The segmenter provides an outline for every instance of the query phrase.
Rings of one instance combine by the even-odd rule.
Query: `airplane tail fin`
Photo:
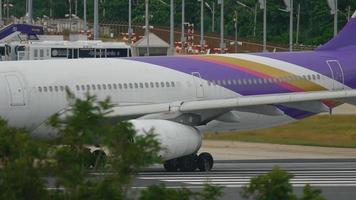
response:
[[[338,35],[336,36],[331,40],[317,49],[315,50],[320,51],[330,51],[349,46],[356,46],[356,11],[355,11],[351,18],[344,28],[340,31]]]

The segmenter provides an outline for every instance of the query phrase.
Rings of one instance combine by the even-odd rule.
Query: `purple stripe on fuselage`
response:
[[[291,52],[281,53],[264,53],[254,54],[256,55],[270,58],[283,61],[294,64],[298,65],[311,70],[324,75],[332,79],[332,75],[329,67],[327,64],[327,60],[338,60],[342,68],[344,73],[345,85],[346,85],[352,88],[356,88],[356,56],[356,48],[350,48],[346,50],[332,51],[319,51],[301,52],[297,52],[289,53]]]
[[[130,58],[128,59],[161,66],[165,67],[188,74],[190,74],[193,72],[199,72],[202,78],[206,80],[226,80],[249,79],[254,79],[258,78],[257,76],[238,69],[234,68],[228,66],[207,61],[198,60],[193,57],[184,56],[184,57],[176,56],[174,57],[138,57]],[[291,92],[291,91],[276,84],[258,84],[236,85],[230,84],[232,85],[225,85],[224,87],[242,95],[256,95],[260,94],[283,93]]]
[[[199,72],[203,79],[210,80],[232,80],[254,78],[258,78],[254,75],[252,75],[240,70],[222,65],[205,61],[198,60],[193,58],[175,56],[177,57],[140,57],[128,58],[128,59],[146,63],[152,64],[169,68],[183,73],[190,74],[193,72]],[[245,85],[241,86],[229,85],[225,87],[239,94],[244,95],[272,94],[273,93],[285,93],[290,91],[278,85],[272,84],[261,84],[257,85],[253,84],[251,85]],[[305,117],[313,115],[314,114],[308,112],[285,107],[286,106],[280,106],[280,109],[284,111],[285,114],[296,119],[301,119]]]

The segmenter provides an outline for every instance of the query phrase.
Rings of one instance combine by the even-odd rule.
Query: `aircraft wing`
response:
[[[117,106],[113,108],[113,112],[109,113],[109,117],[126,117],[128,118],[133,117],[152,116],[150,118],[167,118],[177,116],[176,113],[189,113],[193,114],[216,113],[214,114],[210,114],[208,118],[216,118],[232,110],[238,110],[269,115],[278,115],[284,113],[274,106],[275,104],[282,105],[315,113],[326,112],[330,109],[322,102],[325,100],[338,100],[342,102],[346,102],[350,101],[354,98],[356,98],[356,90],[342,90],[340,91],[331,91],[309,92],[289,93],[265,95],[259,95],[243,96],[235,98],[210,100],[199,100],[193,101],[153,104],[128,106]],[[206,121],[206,119],[202,119],[201,121]]]

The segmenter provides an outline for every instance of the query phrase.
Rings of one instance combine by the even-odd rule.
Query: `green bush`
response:
[[[0,120],[0,199],[19,200],[44,200],[48,199],[59,200],[65,199],[78,200],[121,200],[130,199],[128,192],[137,173],[144,168],[152,164],[162,162],[158,154],[161,148],[153,133],[142,136],[138,136],[131,123],[106,117],[111,111],[111,104],[109,99],[98,101],[95,96],[88,95],[83,99],[78,99],[68,91],[70,106],[66,114],[62,116],[56,114],[47,123],[57,130],[58,136],[54,141],[47,141],[31,138],[29,133],[24,130],[9,127],[5,121]],[[185,188],[175,190],[166,188],[163,184],[143,190],[139,199],[189,199],[193,197],[200,199],[214,200],[222,194],[222,188],[207,185],[201,193],[194,193]],[[50,177],[55,183],[53,190],[47,190],[47,181],[46,177]],[[88,150],[88,146],[102,147],[98,154],[93,154]],[[105,173],[99,176],[93,175],[92,172]]]
[[[252,178],[249,184],[242,188],[241,195],[242,197],[247,199],[262,200],[299,200],[325,200],[325,198],[321,196],[321,190],[312,188],[309,184],[305,185],[303,192],[303,196],[299,199],[293,192],[293,187],[291,183],[290,184],[290,180],[294,176],[276,166],[272,170],[272,171],[264,175],[262,175]]]
[[[241,193],[242,197],[247,198],[252,198],[256,200],[292,200],[297,199],[293,193],[293,189],[290,179],[294,176],[277,167],[274,167],[271,172],[264,175],[262,175],[252,178],[249,185],[244,187]]]

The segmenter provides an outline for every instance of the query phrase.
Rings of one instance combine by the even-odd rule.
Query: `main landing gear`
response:
[[[185,172],[192,172],[198,169],[201,171],[209,171],[212,169],[214,162],[212,155],[209,153],[203,152],[205,153],[202,153],[198,156],[197,154],[193,154],[178,158],[166,161],[165,160],[164,166],[165,170],[170,172],[174,172],[178,171]]]

